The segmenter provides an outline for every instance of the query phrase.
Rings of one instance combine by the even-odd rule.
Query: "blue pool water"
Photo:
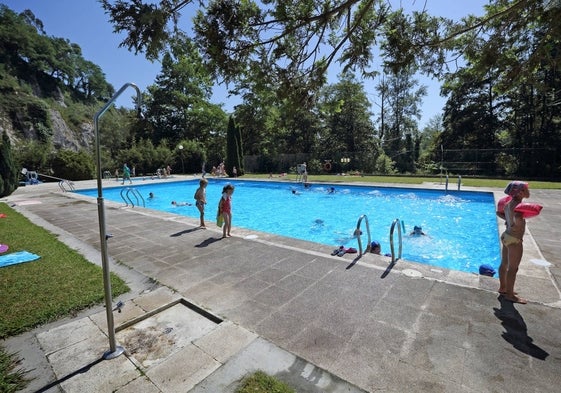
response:
[[[392,223],[397,217],[404,222],[406,231],[403,237],[403,259],[455,270],[477,273],[481,264],[489,264],[497,269],[500,262],[500,250],[493,194],[489,192],[473,192],[433,190],[344,185],[333,185],[335,193],[328,192],[331,185],[314,185],[305,189],[301,184],[269,181],[236,181],[232,182],[236,187],[233,197],[233,235],[236,227],[240,227],[325,244],[335,248],[341,245],[357,248],[358,243],[353,234],[360,216],[367,215],[373,240],[378,240],[382,246],[382,254],[390,251],[389,231]],[[194,205],[193,195],[198,185],[198,180],[176,182],[136,184],[132,185],[145,197],[146,208],[155,209],[186,216],[198,218],[198,211]],[[229,180],[210,178],[207,190],[207,202],[206,213],[207,225],[214,225],[217,207],[222,188]],[[126,186],[104,189],[104,199],[123,202],[120,195],[122,188]],[[408,235],[416,224],[422,227],[427,236],[413,237]],[[172,200],[193,203],[193,206],[176,207],[170,204]],[[78,191],[93,197],[97,197],[97,189]],[[150,192],[155,194],[155,199],[147,199]],[[367,240],[366,233],[362,238],[364,245]],[[396,231],[394,246],[398,247]]]

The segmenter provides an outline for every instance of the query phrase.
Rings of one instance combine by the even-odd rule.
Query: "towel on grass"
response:
[[[5,244],[0,244],[0,253],[2,253],[6,252],[9,248],[9,246]]]
[[[0,256],[0,268],[3,267],[26,262],[33,261],[40,258],[40,256],[26,251],[19,251],[21,252],[16,252]]]

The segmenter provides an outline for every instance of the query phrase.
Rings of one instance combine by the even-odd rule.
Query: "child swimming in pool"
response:
[[[410,236],[425,236],[427,235],[423,232],[422,227],[418,226],[414,226],[414,228],[412,232],[411,231]]]
[[[194,195],[194,199],[197,200],[195,204],[200,213],[200,224],[199,228],[206,229],[204,218],[204,210],[206,203],[206,188],[209,182],[203,177],[199,182],[199,187],[196,191]]]
[[[181,206],[192,206],[192,204],[187,202],[180,202],[172,201],[171,204],[178,207]]]
[[[509,183],[504,192],[513,198],[504,205],[504,212],[497,211],[497,215],[505,220],[506,229],[501,236],[502,247],[501,256],[501,263],[499,269],[499,281],[500,283],[499,292],[506,300],[517,303],[526,304],[528,300],[519,297],[514,290],[514,286],[518,269],[523,253],[523,237],[525,232],[526,222],[522,214],[515,211],[516,206],[520,204],[524,198],[529,198],[530,194],[529,190],[528,183],[520,181],[514,181]]]

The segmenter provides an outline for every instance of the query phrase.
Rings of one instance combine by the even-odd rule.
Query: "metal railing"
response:
[[[126,187],[128,188],[124,188],[120,191],[120,195],[128,208],[129,204],[134,208],[135,204],[132,199],[131,196],[135,198],[136,202],[136,206],[140,206],[140,202],[142,202],[142,207],[145,207],[145,201],[139,191],[134,188],[130,187]]]
[[[58,182],[58,185],[62,192],[68,192],[75,191],[74,183],[71,181],[66,180],[62,180]]]
[[[404,229],[404,222],[396,218],[392,223],[390,230],[390,248],[391,252],[392,264],[402,257],[402,227]],[[399,250],[397,260],[395,256],[394,239],[394,231],[397,224],[398,232]]]
[[[365,215],[361,215],[358,220],[357,222],[357,226],[355,232],[358,242],[358,247],[359,257],[361,257],[365,251],[367,251],[366,252],[370,250],[371,242],[371,236],[370,229],[367,216]],[[363,250],[361,236],[362,235],[361,224],[363,220],[365,221],[365,225],[367,233],[368,239],[367,247]]]
[[[461,188],[461,186],[462,177],[458,175],[457,189],[459,192]],[[449,181],[449,177],[450,176],[446,175],[445,186],[445,191],[448,192]]]

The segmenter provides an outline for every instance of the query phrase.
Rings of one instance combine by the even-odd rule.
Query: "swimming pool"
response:
[[[236,189],[233,196],[233,234],[238,227],[310,241],[336,247],[343,245],[357,248],[357,241],[353,236],[359,216],[367,215],[373,240],[378,240],[382,246],[382,254],[390,251],[389,231],[393,220],[398,218],[404,222],[406,231],[403,237],[403,259],[460,271],[478,273],[479,266],[485,263],[497,268],[500,262],[500,250],[493,194],[489,192],[477,192],[457,191],[446,193],[442,190],[346,185],[313,184],[310,188],[304,188],[302,184],[271,181],[252,181],[208,178],[206,215],[207,225],[214,225],[217,207],[223,186],[229,182],[235,185]],[[162,183],[151,183],[132,186],[145,198],[146,208],[155,209],[181,215],[198,218],[198,211],[194,205],[193,196],[198,184],[198,179],[186,181]],[[117,202],[123,202],[120,194],[124,187],[104,188],[104,198]],[[427,236],[407,236],[415,224],[422,227]],[[96,197],[97,189],[76,191],[81,194]],[[171,201],[193,203],[192,206],[172,206]],[[155,198],[147,199],[150,192],[154,193]],[[334,193],[329,192],[330,187],[336,188]],[[368,240],[363,236],[363,243]]]

